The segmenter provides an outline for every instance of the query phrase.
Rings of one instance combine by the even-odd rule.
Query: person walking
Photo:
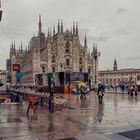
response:
[[[29,95],[28,97],[29,103],[27,111],[27,116],[31,108],[32,110],[33,108],[34,113],[35,113],[37,109],[39,104],[38,101],[38,97],[37,96]]]
[[[77,84],[76,87],[76,94],[79,95],[79,88]]]
[[[86,98],[84,94],[86,94],[84,92],[84,88],[81,84],[80,89],[80,99],[85,99]]]
[[[128,95],[130,95],[131,89],[130,91],[130,87],[129,85],[127,89]]]
[[[133,96],[134,88],[132,84],[130,87],[131,98]]]
[[[97,94],[98,96],[99,104],[102,104],[104,93],[103,95],[103,90],[101,85],[99,83],[98,88]]]
[[[136,84],[135,86],[134,91],[135,92],[135,96],[137,96],[138,92],[138,88]]]

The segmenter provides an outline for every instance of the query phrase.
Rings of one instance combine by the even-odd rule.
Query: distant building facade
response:
[[[7,82],[11,82],[11,77],[10,73],[11,69],[11,63],[10,59],[7,59],[6,62],[6,72],[7,70],[6,76]]]
[[[81,44],[80,41],[79,37],[78,24],[73,24],[73,26],[72,30],[68,30],[68,29],[64,31],[63,26],[63,22],[58,22],[57,32],[55,31],[55,27],[53,27],[53,33],[51,33],[48,29],[48,33],[46,37],[43,31],[42,33],[42,29],[41,16],[39,16],[39,25],[38,23],[39,28],[38,35],[31,38],[28,48],[27,48],[23,50],[23,48],[22,43],[19,48],[17,50],[14,41],[11,45],[10,50],[10,70],[9,72],[11,76],[11,82],[12,84],[16,84],[16,72],[12,70],[12,65],[15,64],[20,64],[20,69],[23,73],[24,75],[22,79],[21,78],[21,83],[27,85],[31,85],[35,84],[35,75],[40,73],[61,72],[61,71],[68,72],[81,72],[81,73],[85,72],[89,73],[89,76],[92,83],[94,82],[95,72],[97,77],[98,77],[98,59],[96,62],[96,73],[95,70],[95,61],[91,54],[93,54],[95,49],[95,47],[93,47],[93,51],[92,52],[88,51],[87,40],[85,35],[84,45]]]
[[[6,71],[4,70],[0,70],[0,82],[2,80],[6,80]]]
[[[131,69],[133,68],[127,69],[120,69],[118,70],[116,58],[114,62],[113,70],[99,71],[99,76],[98,78],[99,82],[106,84],[111,84],[113,85],[121,83],[128,83],[132,82],[138,84],[139,84],[140,78],[140,69]]]

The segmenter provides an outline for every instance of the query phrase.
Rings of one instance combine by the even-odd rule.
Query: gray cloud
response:
[[[94,42],[98,43],[99,48],[102,55],[101,55],[99,63],[99,69],[105,69],[109,67],[112,67],[112,63],[115,57],[118,57],[118,64],[120,68],[126,67],[127,59],[134,55],[135,53],[140,52],[140,43],[139,39],[140,35],[140,21],[138,18],[140,14],[140,7],[139,9],[140,1],[138,0],[77,0],[24,0],[3,0],[2,2],[3,18],[0,24],[0,69],[4,69],[6,60],[9,56],[9,46],[13,39],[16,41],[16,44],[20,44],[22,40],[24,46],[26,46],[34,33],[37,34],[38,28],[38,15],[41,14],[42,18],[43,30],[46,34],[48,27],[52,27],[53,24],[57,25],[57,19],[64,19],[64,27],[69,29],[72,25],[73,21],[77,21],[79,25],[80,40],[83,42],[85,33],[87,34],[87,40],[89,48],[92,48],[93,41]],[[135,59],[135,63],[128,63],[128,67],[139,67],[139,59]],[[139,54],[136,55],[139,56]]]
[[[124,8],[118,8],[117,11],[117,13],[122,14],[122,13],[126,13],[128,11]]]
[[[97,42],[103,42],[108,41],[109,38],[110,40],[111,36],[107,35],[102,35],[100,36],[94,37],[94,40]]]
[[[128,61],[131,61],[140,60],[140,55],[138,56],[132,56],[127,58]]]
[[[114,29],[114,34],[117,35],[127,35],[131,34],[130,29],[125,29],[127,28],[123,26],[121,27],[120,27],[115,30]]]

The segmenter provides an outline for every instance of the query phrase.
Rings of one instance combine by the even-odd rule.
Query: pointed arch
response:
[[[66,59],[66,65],[69,66],[70,64],[70,60],[68,59]]]
[[[79,64],[82,64],[83,62],[83,60],[81,56],[79,59]]]
[[[68,40],[65,45],[65,51],[66,53],[70,53],[70,42]]]
[[[53,65],[52,70],[52,72],[55,72],[55,67]]]
[[[52,57],[52,63],[55,63],[56,62],[56,58],[54,54]]]

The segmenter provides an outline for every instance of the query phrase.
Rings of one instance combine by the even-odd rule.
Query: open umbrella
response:
[[[79,89],[82,85],[82,87],[86,87],[87,85],[85,83],[81,82],[78,84]]]

